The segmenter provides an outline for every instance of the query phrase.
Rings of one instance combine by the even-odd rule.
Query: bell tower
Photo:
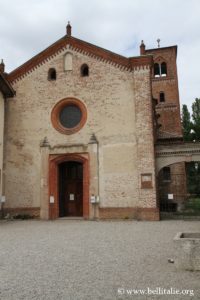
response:
[[[160,47],[160,39],[158,39],[158,48],[152,49],[146,49],[142,51],[145,55],[149,54],[153,55],[154,66],[153,67],[151,77],[152,75],[152,90],[153,98],[157,100],[156,112],[159,117],[158,121],[159,127],[157,134],[157,140],[161,141],[168,140],[182,140],[182,133],[180,113],[179,93],[178,88],[178,81],[176,60],[177,58],[177,46],[164,47]]]

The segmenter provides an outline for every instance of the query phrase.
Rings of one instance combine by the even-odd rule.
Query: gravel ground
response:
[[[189,300],[200,299],[200,272],[177,271],[174,264],[168,263],[168,258],[173,258],[174,254],[173,238],[178,231],[200,231],[200,221],[173,221],[151,222],[123,221],[75,221],[71,220],[43,221],[35,221],[0,221],[0,300],[13,300],[29,299],[46,300],[83,300],[144,299],[172,299]],[[147,289],[148,287],[153,289],[157,287],[164,288],[188,289],[194,291],[194,296],[176,295],[151,295],[147,296],[129,295],[124,289]]]

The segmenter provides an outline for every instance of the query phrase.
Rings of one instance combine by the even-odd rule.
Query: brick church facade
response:
[[[0,112],[1,116],[0,149],[0,193],[3,200],[2,207],[5,213],[14,214],[28,214],[38,216],[43,219],[53,219],[61,217],[82,217],[86,219],[101,218],[134,218],[144,220],[159,220],[159,206],[156,173],[155,142],[167,143],[171,140],[176,141],[182,140],[177,71],[176,66],[177,46],[152,49],[146,49],[144,43],[140,43],[140,56],[127,58],[78,39],[71,35],[71,27],[68,23],[65,36],[9,74],[4,73],[4,64],[1,62],[0,81]],[[178,168],[184,168],[184,164],[179,164]]]

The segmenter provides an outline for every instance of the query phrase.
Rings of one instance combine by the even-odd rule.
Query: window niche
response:
[[[84,64],[82,65],[80,70],[81,74],[82,77],[86,77],[89,76],[89,68],[87,64]]]
[[[68,52],[67,52],[64,57],[64,71],[72,71],[73,67],[73,59],[72,61],[73,56],[72,53]]]
[[[55,68],[50,68],[48,72],[48,80],[52,81],[56,80],[57,76]]]
[[[161,62],[163,63],[154,63],[154,77],[163,77],[167,76],[167,66],[166,62]]]
[[[165,102],[165,93],[164,92],[160,92],[160,102]]]
[[[161,76],[166,76],[167,74],[167,64],[164,62],[162,62],[161,65]]]
[[[158,63],[155,63],[154,66],[154,75],[155,77],[159,77],[160,75],[160,68]]]

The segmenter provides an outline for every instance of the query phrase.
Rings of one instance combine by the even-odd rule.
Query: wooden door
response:
[[[60,181],[59,188],[59,215],[60,217],[69,216],[83,216],[83,167],[82,163],[71,161],[70,162],[66,162],[62,163],[59,167],[59,183]]]

